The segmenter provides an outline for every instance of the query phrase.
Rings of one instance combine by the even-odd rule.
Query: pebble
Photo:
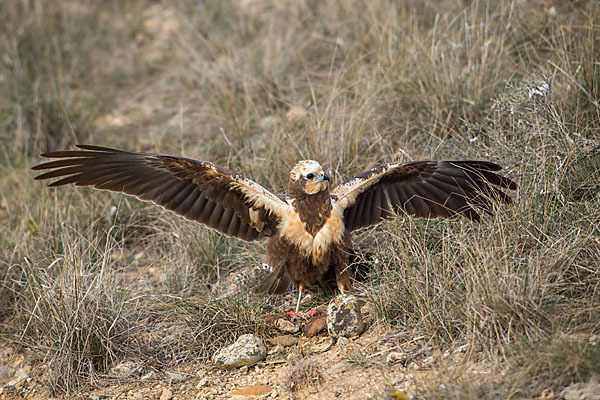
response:
[[[273,387],[266,385],[259,384],[255,385],[252,385],[232,391],[230,394],[232,398],[251,399],[257,397],[265,396],[271,392],[275,389]]]
[[[166,388],[162,391],[160,398],[160,400],[170,400],[172,397],[172,391]]]
[[[327,311],[327,328],[331,337],[336,338],[344,337],[349,338],[358,337],[364,328],[364,323],[361,311],[361,303],[356,296],[342,294],[333,299],[329,305]]]
[[[187,378],[183,375],[175,372],[167,371],[165,373],[169,380],[174,381],[176,382],[185,380]]]
[[[322,353],[327,351],[331,349],[332,345],[332,342],[328,340],[324,342],[315,344],[311,347],[311,351],[317,353]],[[344,339],[348,340],[345,338],[344,338]]]
[[[283,346],[279,345],[276,345],[274,346],[268,350],[267,354],[269,355],[274,354],[278,354],[283,352],[284,350]]]
[[[408,355],[402,352],[397,352],[391,351],[386,357],[386,362],[389,366],[390,365],[398,363],[405,363],[408,359]]]
[[[266,355],[266,348],[261,338],[251,334],[247,334],[239,337],[236,342],[217,351],[213,356],[213,362],[216,366],[226,368],[232,368],[250,365],[254,364],[265,359]]]
[[[208,378],[205,377],[200,380],[196,386],[196,389],[200,389],[205,386],[206,386],[208,382]]]
[[[284,347],[288,347],[296,345],[298,342],[298,337],[297,337],[290,335],[280,335],[267,340],[270,344],[275,345],[279,345]]]
[[[29,377],[28,373],[30,372],[31,368],[32,367],[26,366],[26,367],[15,369],[14,372],[13,379],[12,379],[6,384],[9,386],[13,386],[18,387],[25,383]]]
[[[284,318],[278,318],[280,319],[275,320],[273,324],[274,327],[279,330],[290,333],[295,333],[299,331],[300,327],[292,322]]]
[[[6,383],[12,380],[14,376],[16,371],[13,367],[5,365],[1,365],[0,368],[0,383]]]
[[[118,378],[126,378],[131,376],[139,370],[141,369],[141,363],[133,360],[127,360],[129,361],[124,361],[109,369],[109,374]]]
[[[322,315],[312,319],[304,326],[303,331],[306,336],[310,337],[315,336],[327,328],[327,323],[326,316]]]
[[[600,384],[598,383],[592,378],[591,380],[586,383],[578,383],[572,384],[563,390],[560,397],[566,400],[591,400],[600,398]]]

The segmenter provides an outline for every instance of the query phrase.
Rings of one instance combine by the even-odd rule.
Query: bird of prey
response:
[[[56,159],[36,166],[32,170],[51,170],[34,178],[38,180],[61,178],[48,185],[52,187],[72,184],[125,193],[153,203],[193,221],[201,223],[226,235],[249,241],[267,238],[267,262],[274,270],[259,287],[268,294],[283,294],[292,282],[299,290],[296,312],[299,308],[302,292],[327,279],[334,279],[341,293],[352,288],[352,273],[348,267],[352,246],[352,232],[378,223],[397,214],[406,214],[422,218],[453,217],[461,215],[475,221],[480,221],[479,211],[491,213],[492,201],[510,204],[512,198],[501,189],[516,190],[517,186],[512,180],[496,173],[502,169],[499,165],[484,161],[419,161],[384,164],[368,170],[330,190],[330,178],[318,162],[310,160],[300,161],[291,169],[287,194],[274,194],[262,186],[228,169],[213,163],[174,156],[125,151],[89,145],[77,145],[82,150],[49,152],[41,156]]]

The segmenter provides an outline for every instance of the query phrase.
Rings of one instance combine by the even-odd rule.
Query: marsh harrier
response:
[[[499,165],[484,161],[420,161],[384,164],[371,169],[339,185],[330,191],[330,178],[318,162],[310,160],[299,161],[291,170],[287,194],[274,194],[262,186],[228,169],[212,163],[173,156],[123,151],[104,147],[79,145],[79,151],[58,151],[41,155],[45,157],[59,159],[34,166],[33,170],[50,170],[34,179],[61,178],[48,185],[52,187],[70,184],[122,192],[153,203],[193,221],[201,223],[226,235],[248,241],[268,238],[267,262],[274,270],[259,287],[269,294],[282,294],[292,282],[299,290],[297,309],[304,289],[309,288],[327,278],[334,278],[341,293],[351,288],[353,278],[348,266],[352,245],[352,232],[378,223],[397,214],[406,214],[422,218],[452,217],[461,215],[475,221],[480,219],[479,211],[490,212],[493,200],[510,205],[511,199],[502,189],[516,190],[517,184],[496,172],[502,169]]]

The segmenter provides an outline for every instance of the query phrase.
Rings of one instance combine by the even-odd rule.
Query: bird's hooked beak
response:
[[[317,181],[330,181],[330,177],[326,173],[322,173],[324,174],[319,175],[314,179]]]

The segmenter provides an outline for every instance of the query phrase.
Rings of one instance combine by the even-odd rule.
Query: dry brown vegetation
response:
[[[600,147],[600,4],[596,1],[389,1],[244,0],[155,2],[146,0],[93,2],[32,0],[0,2],[0,207],[0,336],[43,366],[44,383],[57,393],[70,393],[101,378],[112,364],[129,357],[151,360],[155,369],[206,357],[242,332],[270,333],[261,317],[273,307],[269,299],[245,293],[220,298],[213,289],[231,271],[261,262],[261,247],[223,237],[154,207],[122,196],[79,188],[52,190],[33,180],[29,168],[39,162],[39,153],[81,143],[183,155],[224,164],[276,190],[284,190],[290,166],[303,157],[319,160],[338,182],[380,162],[420,159],[482,159],[499,162],[520,186],[512,208],[500,209],[478,226],[467,221],[428,221],[400,218],[358,237],[361,248],[376,255],[368,279],[360,289],[375,311],[374,318],[390,328],[416,330],[442,352],[462,342],[469,345],[467,361],[486,362],[493,371],[483,377],[441,368],[417,389],[419,398],[531,398],[550,388],[556,393],[569,384],[598,378],[600,371]]]

